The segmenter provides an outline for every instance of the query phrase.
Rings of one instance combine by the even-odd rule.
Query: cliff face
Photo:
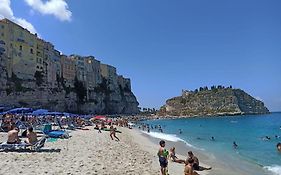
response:
[[[162,106],[159,112],[159,115],[187,116],[202,116],[225,115],[229,115],[252,114],[260,114],[269,113],[269,110],[265,107],[263,102],[257,100],[246,93],[242,90],[238,89],[226,88],[215,88],[211,90],[204,90],[197,92],[185,92],[182,96],[171,98],[166,101],[166,105]]]
[[[139,113],[137,100],[133,93],[130,89],[122,87],[115,83],[114,85],[105,80],[104,80],[102,85],[98,85],[95,89],[85,89],[77,87],[71,88],[67,88],[59,81],[57,87],[52,88],[44,81],[46,77],[42,76],[42,82],[38,83],[36,78],[28,80],[19,79],[15,74],[11,78],[7,78],[7,72],[5,68],[5,62],[8,58],[0,56],[0,105],[15,107],[21,107],[42,108],[48,109],[54,111],[68,112],[86,114],[132,114]],[[83,98],[81,100],[81,93]]]

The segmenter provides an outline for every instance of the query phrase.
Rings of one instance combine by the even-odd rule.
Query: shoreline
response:
[[[53,174],[77,175],[79,174],[112,175],[110,174],[121,175],[125,174],[132,175],[160,175],[160,168],[158,160],[157,152],[159,148],[158,144],[161,139],[152,137],[144,133],[137,129],[132,129],[117,127],[122,133],[117,133],[117,137],[121,138],[119,142],[110,139],[109,132],[104,131],[100,133],[91,126],[86,130],[79,130],[71,131],[71,138],[67,139],[59,139],[54,142],[46,142],[42,152],[0,152],[1,159],[0,166],[0,174],[26,174],[30,175]],[[174,142],[172,141],[166,141],[166,149],[170,149],[172,146],[176,147],[176,154],[178,158],[186,160],[188,150],[191,151],[199,158],[200,166],[207,167],[212,167],[212,170],[198,171],[199,175],[234,175],[239,174],[248,175],[257,174],[255,170],[255,166],[243,162],[246,167],[254,169],[251,171],[246,171],[234,165],[230,165],[225,161],[219,160],[213,155],[204,150],[200,150],[189,146],[185,143],[181,141]],[[184,164],[181,164],[169,161],[168,167],[170,175],[179,175],[184,174]],[[0,133],[0,143],[6,140],[7,133]],[[263,170],[260,174],[265,174]]]
[[[173,145],[176,149],[176,154],[178,158],[186,160],[187,156],[187,152],[192,151],[198,158],[200,162],[200,166],[207,167],[212,167],[212,170],[196,171],[201,175],[235,175],[239,174],[244,175],[269,175],[272,174],[264,169],[264,168],[257,165],[254,165],[246,161],[242,161],[240,167],[230,164],[227,159],[228,155],[227,154],[224,160],[211,153],[207,152],[207,150],[202,150],[198,148],[188,145],[182,141],[178,141],[174,142],[163,139],[166,143],[166,149],[169,150]],[[149,152],[156,154],[159,147],[158,143],[161,139],[150,136],[144,132],[136,129],[135,132],[136,132],[144,137],[146,137],[149,143],[146,143],[153,145],[148,148],[155,150]],[[171,175],[176,174],[183,174],[184,169],[184,165],[170,161],[169,162],[169,171]],[[159,166],[157,161],[157,166]],[[148,151],[150,150],[145,150]]]

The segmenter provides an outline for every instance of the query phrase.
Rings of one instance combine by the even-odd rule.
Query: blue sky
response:
[[[15,20],[23,19],[32,25],[42,38],[53,43],[57,49],[66,54],[94,55],[98,59],[103,62],[117,67],[118,73],[131,78],[133,91],[137,97],[141,107],[151,107],[159,108],[169,98],[180,95],[182,89],[193,90],[202,86],[222,85],[227,86],[231,85],[236,88],[241,88],[251,95],[262,100],[271,111],[281,111],[281,1],[275,0],[268,1],[264,0],[238,0],[234,1],[222,0],[179,0],[175,1],[167,0],[88,0],[57,0],[57,3],[46,5],[46,1],[36,0],[0,0],[0,4],[10,2],[10,9],[14,12],[9,16]],[[2,14],[5,18],[8,14]]]

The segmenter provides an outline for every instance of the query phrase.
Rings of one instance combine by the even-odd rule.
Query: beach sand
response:
[[[153,161],[154,157],[148,152],[141,149],[139,144],[136,144],[130,129],[122,128],[121,129],[123,133],[117,135],[121,141],[119,142],[111,139],[108,132],[99,133],[91,127],[88,128],[91,130],[82,130],[72,131],[70,135],[73,136],[69,139],[60,139],[55,142],[46,142],[44,150],[41,152],[0,152],[1,161],[0,162],[0,175],[21,174],[33,175],[44,174],[52,175],[63,174],[104,175],[125,175],[123,174],[133,175],[137,174],[148,175],[159,174],[158,167],[154,167]],[[6,133],[0,133],[0,142],[6,141]]]
[[[119,137],[120,141],[111,140],[108,132],[104,131],[99,133],[91,127],[87,127],[91,130],[77,130],[70,133],[72,137],[68,139],[59,139],[54,142],[46,142],[44,149],[40,152],[0,152],[1,161],[0,162],[0,175],[11,174],[26,174],[30,175],[47,174],[55,175],[60,174],[65,174],[69,175],[73,174],[106,175],[122,175],[126,174],[131,175],[135,174],[146,175],[160,175],[160,168],[157,155],[159,139],[151,138],[136,130],[132,130],[125,128],[117,128],[123,132],[121,133],[117,133],[117,137]],[[170,175],[179,175],[183,174],[184,168],[184,164],[175,163],[170,160],[168,166]],[[182,159],[186,159],[185,153],[189,150],[181,143],[167,141],[167,150],[174,145],[182,155],[177,154],[178,157]],[[0,142],[6,141],[6,133],[0,133]],[[203,175],[207,174],[212,171],[200,171],[199,174]],[[200,162],[201,165],[208,167],[208,166]],[[200,155],[199,159],[203,157],[204,159],[206,158]]]

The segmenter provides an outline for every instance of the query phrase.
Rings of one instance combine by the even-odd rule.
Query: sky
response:
[[[163,105],[167,99],[181,95],[182,89],[193,90],[202,86],[223,85],[242,89],[254,97],[263,101],[270,111],[281,111],[281,0],[237,0],[233,1],[227,0],[122,0],[18,0],[0,0],[0,18],[6,17],[25,27],[34,33],[38,33],[41,38],[54,44],[56,49],[66,54],[93,55],[103,63],[115,66],[118,73],[131,79],[132,89],[142,107],[158,108]]]

